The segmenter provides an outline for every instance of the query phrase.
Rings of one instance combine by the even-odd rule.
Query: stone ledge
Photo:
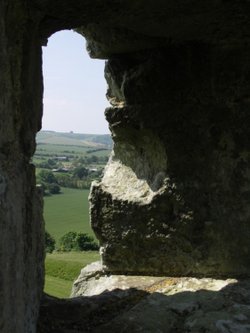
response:
[[[171,295],[184,291],[193,292],[201,290],[218,291],[229,285],[237,283],[237,279],[221,279],[205,278],[181,277],[145,276],[129,275],[121,275],[107,274],[105,271],[105,267],[102,266],[101,262],[97,261],[88,265],[82,269],[80,274],[76,281],[74,282],[72,290],[71,297],[88,296],[93,296],[118,289],[123,290],[127,290],[132,288],[150,293],[156,292]]]
[[[81,294],[85,296],[61,300],[49,297],[45,297],[41,307],[41,314],[37,331],[41,333],[54,332],[69,333],[84,332],[103,333],[112,331],[113,333],[128,332],[168,333],[172,332],[179,333],[187,332],[192,333],[204,332],[211,333],[250,333],[250,280],[221,279],[182,277],[177,278],[167,277],[111,275],[105,274],[102,265],[98,262],[87,266],[82,271],[80,277],[76,280],[72,295]],[[83,289],[79,288],[82,283]]]
[[[105,273],[103,266],[100,262],[94,262],[81,270],[81,273],[75,282],[74,281],[71,297],[86,296],[91,296],[98,295],[104,292],[107,292],[119,289],[124,291],[133,288],[139,290],[145,290],[145,291],[154,285],[160,284],[164,279],[163,277],[145,276],[119,275],[113,275]]]

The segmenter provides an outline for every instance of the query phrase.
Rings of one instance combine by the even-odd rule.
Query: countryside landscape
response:
[[[112,140],[110,135],[77,134],[72,132],[66,133],[62,133],[51,131],[40,131],[37,136],[37,148],[33,160],[36,169],[37,185],[42,188],[44,199],[44,214],[46,234],[46,258],[45,267],[46,271],[45,292],[51,295],[59,297],[69,297],[73,282],[79,274],[81,269],[89,263],[99,259],[98,244],[89,223],[89,212],[88,201],[89,189],[92,181],[101,178],[105,166],[108,160],[112,147]]]

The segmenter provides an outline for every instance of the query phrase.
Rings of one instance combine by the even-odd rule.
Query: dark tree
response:
[[[51,184],[53,183],[57,183],[57,180],[55,176],[52,171],[46,170],[41,170],[38,175],[38,181],[42,182],[43,183],[47,183]]]
[[[86,235],[88,234],[82,233],[78,233],[76,239],[76,249],[80,251],[87,251],[94,250],[98,250],[99,248],[98,244],[96,244],[93,238],[93,237]]]
[[[73,172],[73,176],[78,178],[81,179],[86,178],[88,175],[88,170],[85,168],[81,166],[82,167],[79,167],[75,168]]]
[[[55,183],[51,183],[53,184],[48,184],[48,189],[50,194],[59,194],[61,191],[61,189],[59,185]]]
[[[92,237],[84,233],[80,233],[74,232],[71,231],[62,236],[59,241],[60,246],[60,250],[65,251],[73,251],[71,250],[79,251],[83,251],[98,250],[99,248],[98,244],[96,244],[96,243]]]
[[[45,233],[45,252],[48,253],[52,253],[55,249],[55,240],[46,230]]]

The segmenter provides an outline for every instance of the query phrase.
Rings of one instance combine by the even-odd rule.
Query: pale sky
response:
[[[85,39],[80,35],[72,31],[61,31],[50,37],[47,47],[43,47],[44,98],[44,112],[42,126],[42,130],[52,130],[62,132],[66,132],[73,131],[77,133],[83,133],[104,134],[109,133],[108,125],[104,116],[104,110],[109,104],[105,97],[107,86],[104,76],[104,60],[90,59],[85,47]]]

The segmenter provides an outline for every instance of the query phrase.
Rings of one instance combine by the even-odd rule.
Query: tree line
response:
[[[101,177],[102,171],[100,170],[91,171],[84,167],[80,166],[75,168],[72,172],[68,173],[59,172],[55,173],[50,170],[44,169],[40,170],[37,175],[37,183],[42,187],[44,195],[53,194],[59,194],[61,191],[61,187],[73,188],[84,189],[89,189],[92,181]]]
[[[63,235],[59,240],[59,245],[60,246],[56,247],[56,242],[54,238],[46,231],[45,232],[45,252],[47,253],[51,253],[56,250],[59,251],[67,252],[72,251],[95,251],[99,249],[98,245],[92,237],[84,233],[71,231]]]

